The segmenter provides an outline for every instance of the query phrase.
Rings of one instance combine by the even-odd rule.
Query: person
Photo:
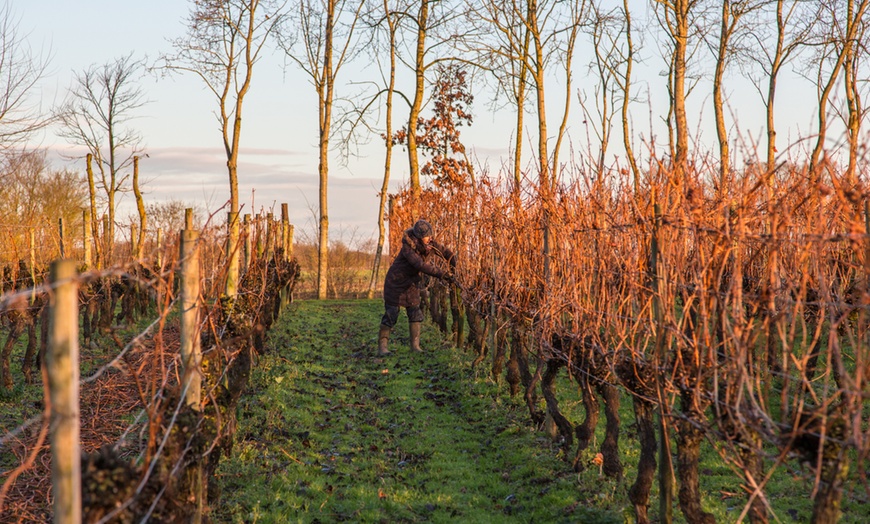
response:
[[[400,307],[404,307],[408,315],[411,351],[421,352],[420,343],[421,324],[423,320],[419,286],[422,279],[421,272],[451,283],[455,282],[453,275],[456,263],[454,253],[433,239],[433,229],[428,221],[421,219],[403,233],[401,250],[392,263],[385,277],[383,297],[384,295],[385,311],[381,321],[378,337],[378,355],[389,355],[388,344],[390,334],[397,321]],[[427,262],[427,258],[434,253],[448,262],[450,268],[449,272]]]

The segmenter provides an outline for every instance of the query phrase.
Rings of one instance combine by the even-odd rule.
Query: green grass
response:
[[[217,478],[222,488],[222,504],[213,510],[216,520],[224,522],[579,522],[622,523],[624,509],[611,506],[616,483],[597,479],[594,489],[580,490],[576,476],[549,439],[529,426],[527,411],[519,399],[511,399],[493,382],[469,370],[470,356],[442,344],[434,326],[424,326],[423,354],[411,354],[407,348],[407,323],[403,314],[390,342],[394,355],[375,359],[375,337],[383,304],[377,301],[311,302],[297,303],[270,332],[270,349],[252,376],[251,392],[241,401],[233,457],[223,461]]]
[[[583,459],[590,466],[574,474],[562,448],[531,425],[523,399],[509,397],[506,384],[495,384],[485,366],[471,370],[472,354],[448,346],[431,323],[424,324],[422,355],[408,351],[407,323],[404,312],[389,344],[395,353],[385,358],[375,358],[377,329],[383,302],[363,301],[304,301],[295,303],[272,328],[269,347],[252,374],[250,388],[241,401],[233,456],[223,459],[215,480],[222,490],[220,503],[211,510],[216,522],[522,522],[621,523],[635,520],[627,494],[635,476],[639,450],[630,400],[622,398],[620,449],[626,476],[620,481],[603,477],[591,462],[604,435],[603,412],[595,440]],[[738,478],[709,444],[704,446],[701,467],[703,506],[721,522],[735,522],[746,502]],[[765,490],[781,523],[810,521],[811,471],[780,468]],[[562,412],[576,425],[584,418],[576,387],[563,375],[557,389]],[[869,519],[866,505],[845,495],[843,523],[861,523]],[[654,521],[658,515],[657,489],[654,485],[650,511]],[[675,522],[686,522],[675,506]]]

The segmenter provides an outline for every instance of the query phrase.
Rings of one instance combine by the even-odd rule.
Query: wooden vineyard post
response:
[[[180,252],[181,264],[181,359],[183,367],[183,388],[185,392],[186,404],[199,412],[201,389],[201,373],[200,369],[201,357],[199,338],[199,312],[198,303],[200,291],[200,282],[199,265],[200,261],[198,245],[199,233],[191,229],[186,229],[181,232]]]
[[[104,245],[103,250],[104,255],[103,268],[110,267],[112,264],[114,240],[111,237],[111,233],[108,214],[103,214],[102,219],[102,228]]]
[[[239,243],[239,219],[238,212],[229,212],[227,220],[227,276],[225,288],[225,295],[228,297],[235,297],[237,293],[239,281],[239,266],[240,262]]]
[[[59,524],[80,524],[82,515],[79,397],[78,290],[76,264],[74,260],[56,260],[50,266],[50,281],[54,289],[49,298],[49,335],[46,359],[49,393],[51,403],[50,444],[52,459],[52,487],[54,495],[54,523]]]
[[[274,228],[274,218],[272,213],[267,213],[266,218],[266,260],[271,259],[274,255],[275,233]]]
[[[130,240],[131,252],[131,256],[130,258],[135,260],[139,258],[138,233],[138,226],[135,224],[131,224]]]
[[[662,281],[664,277],[662,269],[660,237],[661,215],[660,204],[654,204],[655,217],[650,252],[650,269],[652,282],[653,298],[653,308],[655,339],[655,364],[663,368],[666,356],[665,352],[666,332],[664,328],[664,313],[662,299],[663,286]],[[660,512],[659,522],[663,524],[670,524],[673,519],[673,507],[674,485],[673,465],[668,428],[666,421],[666,410],[665,393],[658,383],[660,408],[659,443],[659,480]]]
[[[182,391],[184,392],[186,405],[196,412],[201,412],[201,392],[202,382],[200,337],[199,332],[200,259],[199,248],[199,233],[192,229],[186,229],[181,232],[180,247],[181,271],[181,288],[180,292],[181,306],[181,360],[183,368],[182,377]],[[201,463],[197,461],[188,472],[190,483],[195,501],[196,509],[191,522],[199,524],[202,518],[203,506],[203,484]]]
[[[35,231],[31,228],[29,236],[29,248],[30,270],[31,283],[33,283],[31,293],[31,305],[35,299],[36,293],[36,262],[35,239]]]
[[[66,257],[65,250],[65,235],[64,220],[61,216],[58,221],[59,241],[59,258],[63,259]]]
[[[242,267],[247,270],[249,268],[251,260],[251,249],[252,243],[251,228],[251,214],[245,214],[243,218],[242,227],[242,234],[244,241],[242,255]]]
[[[490,303],[489,333],[491,353],[494,360],[497,353],[496,342],[497,344],[496,329],[497,324],[496,319],[496,313],[497,279],[497,268],[498,258],[494,238],[492,244],[492,287],[493,285],[492,296]]]
[[[163,268],[163,235],[162,228],[157,228],[156,233],[156,263],[158,268]]]
[[[93,262],[91,244],[91,215],[89,209],[85,208],[82,213],[83,223],[82,229],[83,251],[83,260],[85,268],[91,269]]]
[[[859,318],[859,336],[855,358],[856,362],[867,362],[870,357],[870,326],[870,319],[866,306],[860,309]],[[870,200],[864,200],[864,207],[865,232],[864,247],[863,275],[866,282],[870,283]],[[855,378],[855,384],[867,383],[870,378],[866,375],[866,371],[860,371],[860,365]],[[865,293],[870,292],[870,284],[865,284]],[[864,402],[859,396],[858,402]]]
[[[292,227],[289,222],[289,212],[287,203],[282,203],[281,234],[281,245],[283,253],[282,262],[289,262],[292,257]],[[289,287],[283,287],[280,293],[280,305],[281,309],[287,306],[291,303],[292,299]]]
[[[256,256],[261,259],[264,255],[264,251],[265,247],[263,237],[263,216],[259,213],[255,220],[256,238]]]
[[[290,259],[289,239],[290,231],[288,203],[282,203],[281,211],[282,209],[281,228],[281,243],[284,253],[284,260],[286,261]]]

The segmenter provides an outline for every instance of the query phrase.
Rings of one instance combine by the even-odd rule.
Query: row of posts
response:
[[[294,227],[289,220],[288,203],[283,203],[281,207],[281,219],[280,226],[274,222],[273,213],[266,213],[266,219],[267,229],[265,242],[260,241],[254,246],[251,232],[252,214],[245,214],[243,220],[243,228],[247,231],[243,263],[246,267],[250,261],[255,248],[258,255],[270,257],[274,254],[272,250],[277,245],[281,247],[287,260],[292,257],[292,251],[294,232]],[[84,210],[82,214],[82,231],[83,261],[86,267],[94,267],[94,259],[92,247],[91,215],[90,210]],[[58,222],[59,246],[59,259],[68,258],[67,247],[67,227],[64,219],[59,217]],[[140,258],[142,246],[138,246],[139,232],[139,226],[134,223],[131,227],[130,236],[131,253],[134,258]],[[158,267],[162,267],[163,230],[159,227],[156,231],[156,263]],[[35,233],[31,230],[30,243],[31,267],[35,267]],[[108,217],[103,215],[103,232],[108,231]],[[230,214],[230,225],[235,223],[234,215]],[[192,211],[187,208],[185,221]],[[280,232],[276,234],[276,227]]]
[[[52,458],[52,478],[54,522],[60,524],[78,524],[82,522],[81,461],[80,445],[78,284],[77,261],[70,259],[59,259],[50,265],[49,280],[53,292],[49,296],[49,338],[45,362],[51,406],[50,431],[50,446]],[[181,263],[180,291],[181,313],[181,339],[182,387],[187,405],[196,411],[200,410],[201,382],[201,351],[199,343],[199,303],[200,283],[199,232],[192,229],[191,220],[187,220],[185,229],[181,233],[180,249]],[[198,500],[198,508],[203,502]]]
[[[252,214],[245,214],[242,223],[243,229],[246,233],[244,237],[244,244],[242,252],[243,258],[242,262],[243,267],[247,267],[252,259],[254,252],[260,257],[270,258],[275,255],[274,249],[279,246],[283,251],[286,260],[292,258],[294,234],[294,226],[289,222],[288,204],[283,203],[281,209],[282,215],[280,224],[276,223],[272,213],[266,213],[266,223],[265,240],[259,235],[254,235],[252,229]],[[231,224],[235,222],[234,214],[230,213],[227,222]],[[253,245],[256,237],[257,243]]]
[[[82,514],[79,389],[79,325],[77,260],[62,258],[50,264],[49,281],[53,292],[49,294],[49,338],[45,363],[48,376],[49,397],[51,402],[50,443],[52,458],[52,483],[54,495],[54,522],[60,524],[81,524]],[[193,210],[185,210],[185,225],[180,234],[180,284],[181,332],[180,355],[183,368],[181,385],[186,405],[198,412],[201,408],[201,363],[199,303],[201,278],[200,271],[199,232],[193,228]],[[254,246],[251,231],[251,215],[244,215],[244,226],[246,230],[243,262],[247,267],[255,247],[259,255],[274,256],[273,248],[279,239],[286,258],[292,254],[293,226],[289,224],[287,204],[282,204],[282,218],[279,238],[271,213],[267,215],[266,239]],[[201,489],[197,489],[196,512],[195,523],[200,521],[204,502]],[[89,230],[86,219],[84,230],[85,259],[89,256]],[[193,472],[196,486],[202,486],[201,469]],[[64,255],[63,224],[61,220],[61,254]],[[232,214],[228,226],[232,228]]]

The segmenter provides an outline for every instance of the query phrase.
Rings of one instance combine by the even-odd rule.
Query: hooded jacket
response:
[[[420,294],[418,286],[422,279],[420,273],[424,273],[441,279],[446,275],[445,271],[427,262],[428,255],[437,254],[450,263],[451,268],[455,267],[455,258],[453,252],[432,239],[427,247],[413,233],[413,229],[408,229],[403,233],[401,250],[392,263],[386,275],[384,285],[384,300],[386,305],[390,306],[413,307],[420,305]]]

